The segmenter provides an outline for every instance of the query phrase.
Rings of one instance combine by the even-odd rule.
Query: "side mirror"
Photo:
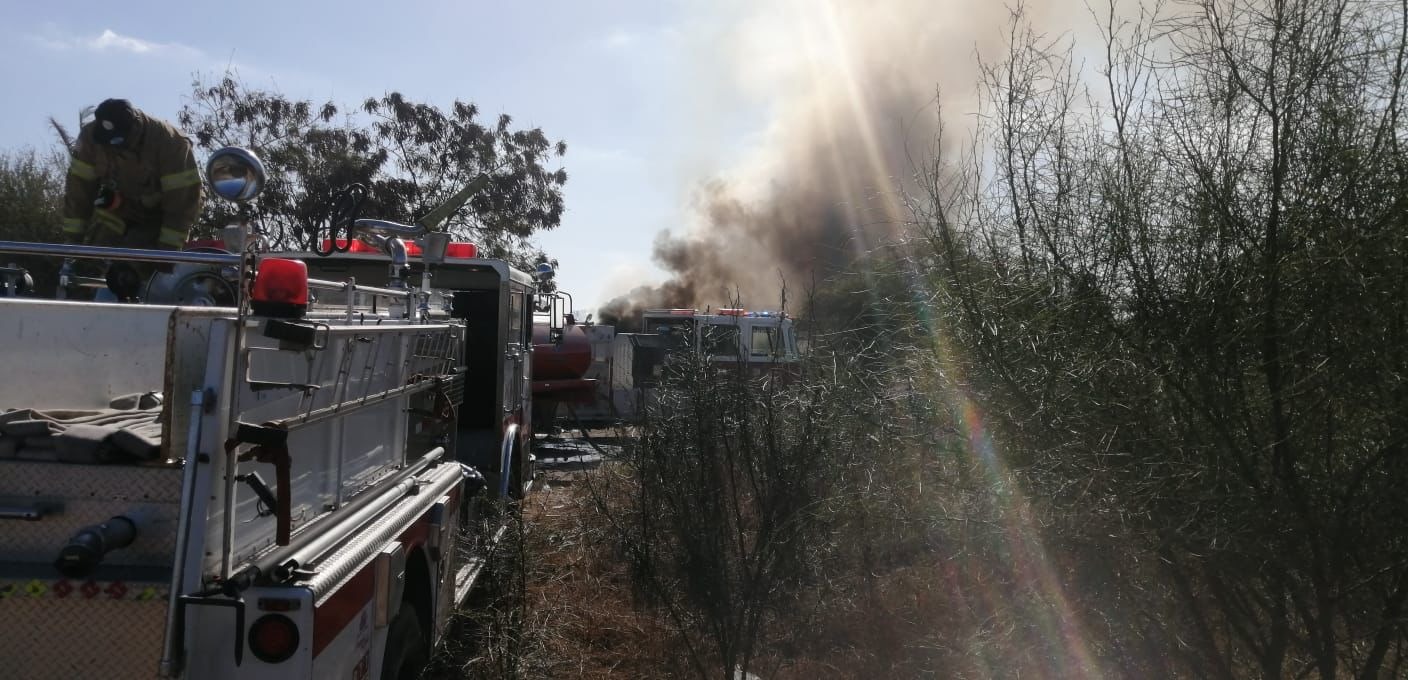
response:
[[[261,191],[266,179],[266,174],[262,163],[254,153],[239,147],[226,147],[213,152],[207,164],[206,173],[207,179],[214,193],[222,198],[234,202],[246,202],[255,198]]]

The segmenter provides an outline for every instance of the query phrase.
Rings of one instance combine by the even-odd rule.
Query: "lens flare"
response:
[[[930,396],[944,402],[953,414],[964,435],[966,455],[978,463],[999,511],[1005,544],[1001,552],[1009,557],[1016,586],[1007,592],[996,592],[995,583],[977,593],[989,611],[1018,611],[1037,622],[1049,660],[1051,674],[1056,677],[1101,678],[1100,666],[1089,647],[1080,615],[1070,603],[1060,568],[1047,553],[1034,519],[1036,514],[1002,458],[979,404],[961,388],[967,384],[951,343],[947,342],[931,303],[938,298],[926,285],[927,275],[912,266],[907,274],[915,311],[947,387],[944,394]],[[1022,606],[1022,590],[1035,591],[1045,606]],[[989,658],[990,670],[997,672],[1004,668],[1002,660]]]

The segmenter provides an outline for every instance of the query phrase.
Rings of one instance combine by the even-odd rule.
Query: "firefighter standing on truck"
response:
[[[107,99],[96,108],[94,120],[82,127],[69,167],[65,194],[63,226],[66,242],[133,248],[179,250],[184,246],[190,228],[200,213],[202,198],[201,182],[191,142],[169,123],[146,115],[122,99]]]

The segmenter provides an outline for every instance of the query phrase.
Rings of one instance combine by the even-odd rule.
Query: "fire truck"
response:
[[[603,369],[608,376],[595,402],[577,410],[578,416],[589,424],[615,420],[633,421],[638,419],[643,405],[653,398],[672,357],[688,352],[728,370],[740,370],[755,374],[788,373],[800,360],[794,318],[784,312],[725,308],[712,312],[681,309],[650,309],[642,312],[641,333],[619,333],[598,330],[590,335],[598,346],[609,343],[611,358]]]
[[[415,678],[446,629],[449,614],[468,596],[509,514],[532,480],[530,381],[536,278],[433,230],[478,187],[474,184],[413,226],[358,217],[356,191],[343,195],[329,234],[306,252],[271,253],[248,222],[226,229],[223,240],[179,252],[0,241],[0,254],[109,262],[108,276],[94,281],[63,268],[62,289],[103,285],[118,302],[0,296],[0,359],[7,386],[0,398],[0,676],[21,679]],[[211,156],[206,176],[213,194],[247,207],[267,179],[257,156],[232,147]],[[159,268],[137,291],[113,283],[121,266]],[[5,291],[33,289],[18,267],[7,267]]]

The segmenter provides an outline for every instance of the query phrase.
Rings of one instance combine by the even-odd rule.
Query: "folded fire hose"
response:
[[[0,413],[0,459],[14,458],[81,463],[142,462],[156,459],[160,452],[162,399],[161,393],[151,392],[124,396],[112,401],[107,409],[83,410],[47,409],[19,409]]]

